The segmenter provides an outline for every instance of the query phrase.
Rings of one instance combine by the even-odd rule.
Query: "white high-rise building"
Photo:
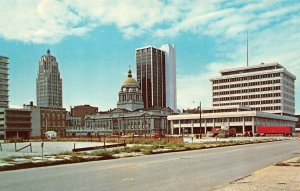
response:
[[[222,70],[220,77],[211,78],[213,95],[213,106],[221,106],[244,105],[249,106],[255,110],[284,115],[291,115],[295,114],[295,83],[296,77],[280,64],[276,63],[270,63],[266,64],[262,63],[261,65],[250,66],[238,68]]]
[[[170,107],[172,110],[176,111],[177,109],[177,97],[176,78],[176,52],[175,45],[165,44],[163,45],[161,45],[160,49],[165,52],[165,68],[166,76],[165,74],[166,82],[166,106]]]
[[[57,61],[55,57],[50,54],[50,50],[48,48],[47,55],[42,56],[39,62],[39,69],[38,76],[36,80],[37,94],[37,106],[40,107],[58,108],[62,108],[62,79],[61,79]]]
[[[8,68],[8,57],[0,56],[0,108],[8,108],[9,99],[7,98],[9,97],[8,92],[9,92],[8,87]]]

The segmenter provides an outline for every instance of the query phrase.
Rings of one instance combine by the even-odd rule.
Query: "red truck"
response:
[[[284,134],[282,135],[286,136],[292,135],[292,127],[290,126],[257,126],[257,133],[261,134],[259,135],[266,134]]]

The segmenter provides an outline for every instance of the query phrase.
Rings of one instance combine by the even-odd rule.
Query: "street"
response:
[[[288,159],[300,155],[300,140],[289,140],[267,143],[235,146],[201,150],[171,153],[145,156],[112,160],[83,163],[19,170],[14,171],[0,172],[0,190],[11,190],[9,191],[26,190],[93,190],[161,190],[210,190],[224,186],[233,181],[251,174],[276,162]]]

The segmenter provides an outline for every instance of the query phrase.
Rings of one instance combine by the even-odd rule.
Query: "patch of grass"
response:
[[[141,146],[135,145],[132,147],[131,148],[132,152],[141,152],[142,149]]]
[[[61,155],[57,154],[55,157],[55,159],[65,159],[65,155]]]
[[[56,155],[73,155],[75,153],[71,151],[66,151],[64,152],[59,153]]]
[[[77,155],[73,155],[70,157],[70,161],[73,162],[80,162],[82,159],[83,158]]]
[[[9,156],[11,157],[5,157],[1,159],[5,162],[14,162],[15,161],[15,157],[13,156]]]
[[[98,151],[93,151],[91,154],[91,155],[96,156],[100,156],[104,159],[112,159],[116,157],[113,156],[114,152],[113,150],[96,150]]]
[[[118,149],[114,149],[111,151],[115,154],[119,154],[121,151],[121,149],[117,148]]]
[[[144,149],[142,153],[145,155],[149,155],[153,154],[152,149],[145,149],[145,151]]]

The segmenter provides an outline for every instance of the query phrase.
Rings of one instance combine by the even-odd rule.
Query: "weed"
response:
[[[141,147],[137,145],[134,146],[130,149],[134,152],[141,152]]]
[[[111,159],[116,157],[113,156],[114,152],[113,150],[98,150],[93,152],[92,151],[91,155],[96,156],[102,156],[103,159]]]
[[[1,159],[5,162],[14,162],[15,160],[14,161],[15,157],[13,156],[8,157],[3,158]]]

